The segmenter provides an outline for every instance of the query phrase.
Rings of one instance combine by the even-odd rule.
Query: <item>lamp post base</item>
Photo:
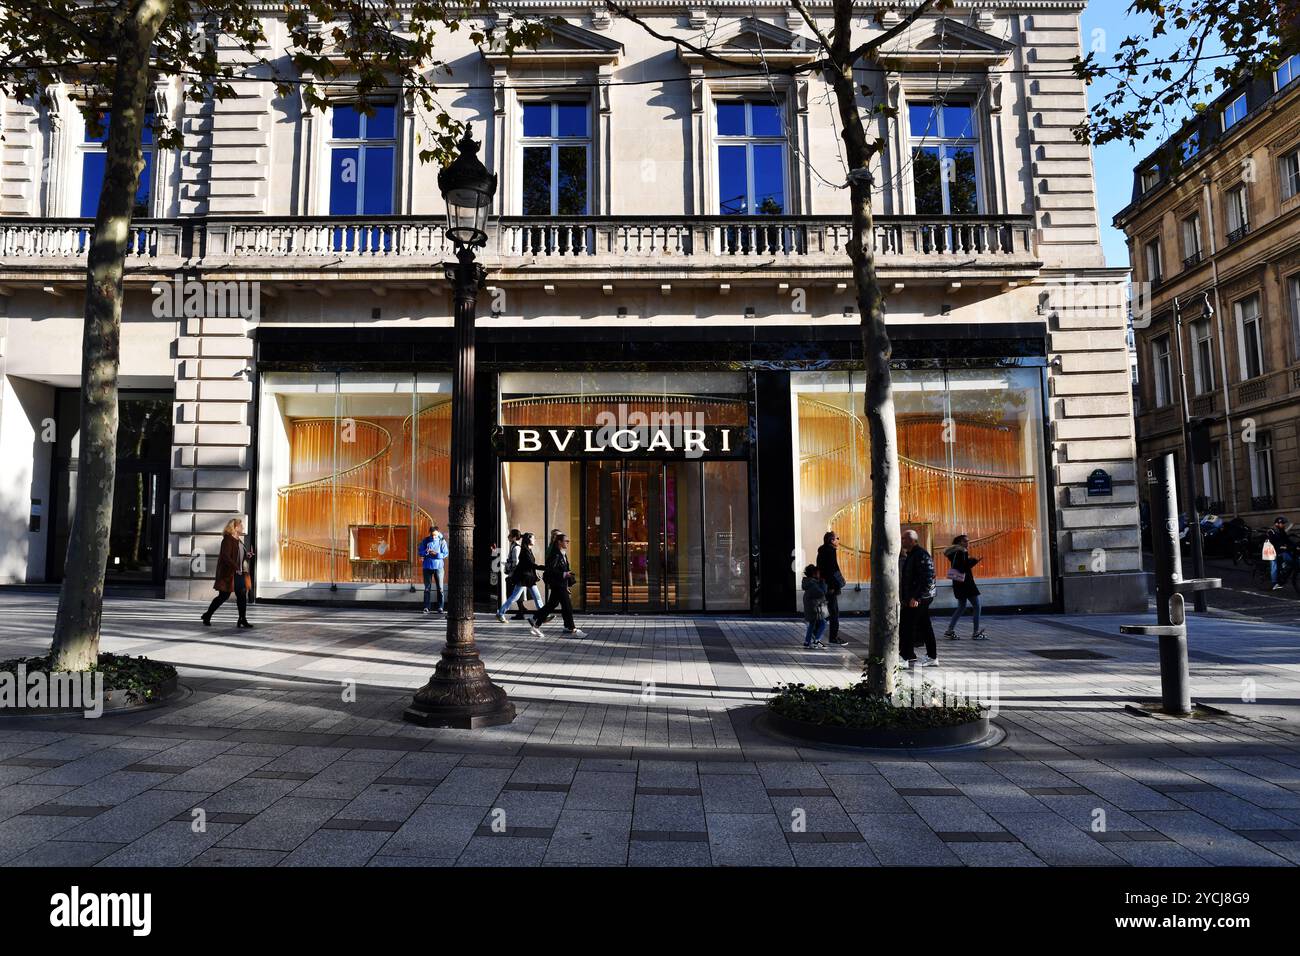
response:
[[[453,647],[448,646],[428,683],[414,694],[414,699],[402,714],[405,720],[420,726],[471,729],[507,724],[514,720],[515,710],[504,689],[492,683],[475,649],[463,656]]]

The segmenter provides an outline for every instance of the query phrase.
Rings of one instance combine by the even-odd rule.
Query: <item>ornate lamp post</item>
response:
[[[492,683],[476,648],[473,631],[474,428],[475,336],[474,328],[477,295],[486,278],[486,269],[475,260],[475,249],[486,244],[486,219],[496,188],[496,179],[477,158],[478,146],[467,127],[456,159],[439,173],[438,184],[447,206],[447,235],[454,244],[457,262],[444,264],[445,277],[455,285],[455,364],[453,375],[449,513],[449,555],[447,637],[441,658],[429,682],[417,692],[404,714],[406,720],[429,727],[475,728],[512,722],[516,713],[504,690]]]

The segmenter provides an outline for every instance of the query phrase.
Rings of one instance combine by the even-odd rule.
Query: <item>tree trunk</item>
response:
[[[841,122],[849,170],[852,211],[852,235],[848,247],[853,269],[858,301],[866,377],[864,404],[870,439],[872,503],[871,542],[870,621],[866,675],[867,691],[874,696],[892,696],[894,672],[899,658],[899,587],[900,507],[895,418],[890,369],[892,348],[884,318],[883,297],[875,271],[871,185],[867,174],[873,153],[859,114],[851,67],[831,75]]]
[[[173,0],[136,0],[120,24],[119,49],[110,100],[111,120],[107,136],[105,172],[88,259],[84,320],[76,507],[72,517],[64,575],[52,644],[52,670],[86,670],[97,663],[105,570],[109,552],[115,473],[122,284],[135,196],[143,163],[141,144],[150,81],[149,60],[152,45]]]

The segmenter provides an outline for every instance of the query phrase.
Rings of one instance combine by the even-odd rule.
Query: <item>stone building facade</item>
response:
[[[1115,218],[1129,239],[1140,308],[1135,309],[1141,400],[1137,426],[1140,457],[1172,452],[1183,462],[1183,378],[1190,418],[1209,422],[1212,458],[1199,466],[1196,494],[1207,499],[1212,513],[1242,516],[1250,525],[1266,526],[1276,514],[1300,509],[1297,440],[1300,427],[1300,82],[1300,56],[1292,56],[1280,68],[1222,96],[1135,168],[1134,201]],[[1182,311],[1181,368],[1175,300]],[[1204,310],[1207,295],[1213,313]]]
[[[594,4],[520,2],[497,15],[558,14],[567,21],[541,48],[507,57],[456,46],[447,103],[472,129],[501,185],[483,261],[490,273],[478,316],[476,586],[484,601],[499,587],[489,558],[509,527],[570,530],[582,607],[608,610],[793,612],[799,570],[831,527],[842,536],[847,609],[866,608],[869,494],[860,351],[835,116],[819,76],[772,76],[763,65],[812,58],[807,28],[785,4],[640,5],[657,30],[719,45],[750,72],[677,51]],[[427,118],[396,91],[369,114],[356,111],[342,82],[332,111],[310,114],[252,67],[231,101],[196,105],[160,82],[154,101],[185,133],[180,152],[151,151],[127,280],[122,349],[123,422],[111,579],[142,581],[181,599],[206,597],[221,527],[244,515],[254,531],[258,599],[416,600],[418,539],[446,516],[451,304],[440,264],[449,256],[434,172],[415,158]],[[1122,271],[1106,268],[1099,240],[1091,151],[1070,132],[1086,113],[1085,88],[1071,76],[1082,2],[1003,0],[930,16],[896,39],[863,78],[863,104],[890,102],[897,117],[872,119],[888,144],[878,167],[876,253],[894,335],[905,520],[938,552],[962,530],[986,557],[980,584],[990,605],[1077,610],[1144,606]],[[52,110],[4,101],[0,170],[0,462],[0,582],[58,581],[75,470],[82,266],[96,150],[67,87]]]

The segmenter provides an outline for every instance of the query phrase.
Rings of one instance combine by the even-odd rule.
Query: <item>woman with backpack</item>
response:
[[[512,546],[507,563],[507,586],[511,589],[507,599],[498,610],[496,617],[499,622],[506,623],[505,613],[517,599],[520,612],[515,619],[521,619],[524,615],[523,595],[527,592],[532,598],[536,607],[540,609],[543,603],[538,585],[539,578],[538,569],[533,550],[534,536],[531,532],[524,532]],[[511,531],[512,536],[520,534],[516,531]]]
[[[981,615],[980,593],[974,579],[973,568],[982,559],[969,555],[969,536],[962,534],[954,538],[951,546],[945,549],[944,554],[951,566],[947,575],[952,583],[953,594],[957,604],[944,635],[946,639],[957,640],[956,628],[965,610],[966,604],[970,604],[973,614],[972,639],[978,641],[988,640],[987,634],[980,625]]]
[[[820,639],[827,625],[830,615],[827,598],[828,592],[827,586],[821,579],[817,565],[811,564],[805,568],[802,584],[804,617],[806,624],[804,647],[821,649],[826,646]]]

